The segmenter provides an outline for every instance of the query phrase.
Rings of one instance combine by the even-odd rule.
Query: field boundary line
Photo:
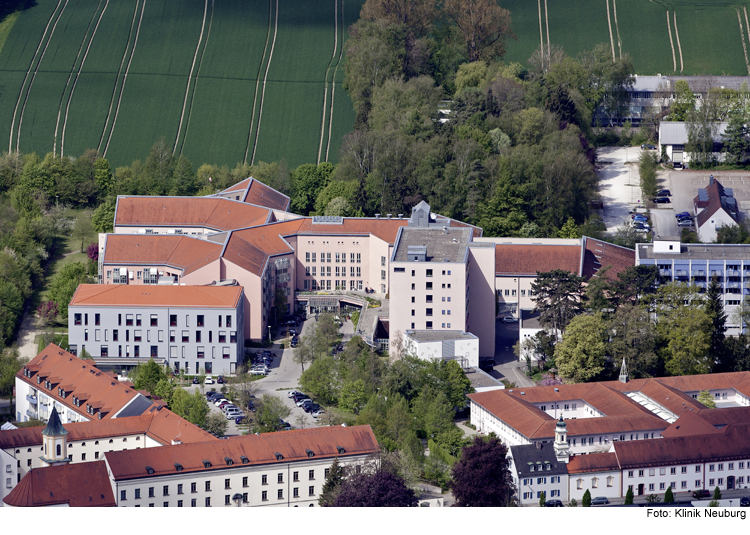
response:
[[[673,68],[673,72],[676,72],[676,59],[674,45],[671,30],[670,20],[669,16],[669,12],[667,9],[666,13],[666,17],[668,26],[668,33],[670,41],[671,48],[672,50]]]
[[[70,106],[72,102],[74,93],[82,70],[102,19],[107,8],[110,0],[106,0],[105,5],[101,12],[91,36],[71,89],[68,98],[61,136],[61,148],[60,157],[64,156],[64,147],[66,130]]]
[[[611,21],[610,13],[609,0],[606,0],[606,4],[607,16],[608,25],[610,40],[613,62],[616,60],[613,35]]]
[[[325,72],[324,83],[324,99],[321,122],[321,129],[319,146],[317,158],[317,164],[320,164],[323,142],[325,134],[326,113],[328,89],[328,75],[332,64],[335,58],[338,41],[338,3],[334,0],[334,46],[331,58]]]
[[[253,101],[253,107],[251,115],[251,122],[246,149],[245,156],[243,162],[245,165],[247,162],[247,158],[249,151],[250,142],[253,137],[253,131],[258,90],[260,81],[260,76],[264,62],[270,36],[271,23],[273,0],[269,0],[269,10],[267,35],[264,49],[256,76],[256,83]]]
[[[37,63],[27,89],[20,115],[16,134],[16,152],[20,152],[20,140],[22,123],[25,110],[32,87],[39,69],[58,23],[70,0],[65,0],[65,3],[60,11],[50,32],[46,43]]]
[[[742,19],[738,8],[736,8],[740,30],[741,41],[747,70],[748,70],[748,75],[750,75],[750,62],[748,58],[746,43],[745,37],[744,33],[745,31],[742,24]]]
[[[126,44],[118,71],[116,76],[109,107],[108,112],[100,139],[97,149],[99,151],[104,140],[109,122],[118,86],[121,73],[131,42],[131,38],[138,13],[138,6],[139,0],[136,0],[133,17]]]
[[[750,42],[750,22],[748,18],[747,8],[743,6],[744,15],[745,19],[745,27],[748,35],[748,39]]]
[[[142,21],[145,10],[146,0],[144,0],[142,6],[139,20],[132,49],[124,75],[122,84],[114,117],[105,148],[102,156],[105,157],[114,131],[119,113],[122,97],[129,72],[129,70],[136,48]]]
[[[278,21],[278,0],[276,0],[276,8],[274,28],[274,35],[269,55],[268,64],[267,62],[266,68],[261,96],[260,106],[257,126],[252,158],[251,161],[251,166],[253,165],[256,152],[261,123],[265,93],[267,78],[271,63],[277,35]]]
[[[544,62],[544,41],[543,30],[542,19],[541,4],[541,0],[537,0],[538,4],[539,31],[540,33],[540,52],[542,64],[541,66],[544,71],[544,67],[545,69]]]
[[[544,0],[545,8],[545,15],[546,27],[547,41],[548,63],[551,62],[551,52],[550,37],[548,17],[548,13],[547,0]]]
[[[75,71],[76,65],[86,42],[91,25],[101,5],[102,0],[99,0],[95,11],[90,20],[80,44],[79,49],[72,65],[64,88],[61,94],[59,105],[53,143],[53,155],[56,155],[57,138],[59,125],[63,104],[68,87]]]
[[[339,50],[339,55],[334,72],[332,80],[332,84],[330,112],[328,130],[328,135],[326,151],[326,161],[328,161],[330,148],[332,123],[334,110],[334,103],[337,71],[341,63],[341,60],[343,56],[344,34],[345,29],[344,22],[344,0],[341,0],[341,44]]]
[[[208,7],[208,0],[205,0],[204,5],[204,11],[200,34],[198,43],[197,43],[191,67],[187,81],[185,95],[183,103],[182,110],[177,133],[173,150],[173,155],[175,154],[179,141],[186,108],[194,69],[200,47],[203,40],[203,35],[205,27],[206,18]]]
[[[201,58],[199,62],[198,71],[196,74],[192,94],[190,101],[190,106],[188,110],[188,118],[184,133],[180,147],[180,156],[181,156],[184,148],[184,144],[188,133],[192,115],[192,109],[194,102],[195,93],[197,89],[197,84],[202,68],[202,61],[204,57],[210,37],[212,27],[212,23],[215,5],[215,0],[211,0],[211,16],[209,20],[209,26],[208,31],[202,52],[201,53]]]
[[[619,58],[622,59],[622,53],[621,38],[619,32],[619,26],[617,18],[616,0],[613,0],[613,10],[615,25],[616,32],[618,44]]]
[[[39,43],[32,57],[31,62],[27,71],[20,89],[17,101],[14,110],[9,137],[9,147],[8,152],[12,152],[13,127],[14,128],[17,111],[20,104],[23,91],[25,85],[32,68],[37,55],[43,43],[50,25],[62,1],[63,0],[59,0],[49,19]]]
[[[677,26],[676,15],[676,10],[673,10],[673,19],[675,32],[675,36],[677,41],[678,48],[680,60],[680,73],[682,73],[684,69],[683,59],[680,40]]]

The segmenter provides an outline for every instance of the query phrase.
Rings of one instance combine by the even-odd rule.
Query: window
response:
[[[224,489],[230,489],[231,487],[231,482],[229,478],[226,478],[224,481],[225,485]]]
[[[127,500],[126,495],[127,495],[127,491],[125,490],[121,490],[121,495],[120,499],[121,501],[125,501]]]
[[[632,471],[628,471],[628,476],[629,478],[633,478],[634,476],[634,471],[630,470]]]
[[[295,498],[299,498],[299,489],[300,488],[296,487],[294,488],[293,489],[293,497]]]
[[[191,493],[196,493],[197,491],[197,484],[196,482],[192,482],[191,485]]]
[[[709,478],[709,486],[714,487],[715,485],[715,479],[711,478],[710,480]]]
[[[264,474],[262,476],[262,485],[266,485],[268,484],[267,480],[267,476],[268,475]]]
[[[177,315],[170,315],[170,326],[175,327],[173,326],[177,326]]]
[[[670,475],[675,475],[676,473],[676,467],[672,467],[671,469],[670,467]]]
[[[278,473],[277,478],[277,482],[279,483],[283,483],[283,473]]]
[[[696,465],[695,467],[695,471],[696,473],[700,473],[701,471],[701,465]]]
[[[183,494],[183,484],[178,484],[177,487],[177,494],[179,495]]]
[[[148,492],[148,497],[150,498],[152,498],[156,495],[154,494],[155,488],[153,487],[149,487]]]
[[[218,343],[226,343],[226,332],[224,331],[220,331],[218,334]]]
[[[699,480],[695,480],[695,486],[696,488],[700,488],[702,485],[702,480],[698,479]]]
[[[278,499],[283,499],[283,489],[278,489],[277,494]]]
[[[158,315],[156,314],[151,314],[150,317],[150,326],[155,327],[159,326],[158,325]]]
[[[715,471],[715,465],[713,464],[709,464],[709,471],[711,472]]]
[[[432,290],[433,288],[432,282],[426,282],[426,290]]]
[[[206,481],[205,482],[205,491],[210,491],[211,489],[210,484],[211,484],[210,480]]]
[[[134,342],[141,342],[142,338],[142,331],[140,330],[134,330]]]
[[[718,465],[718,469],[719,471],[723,471],[724,467],[724,464],[723,463],[719,463]]]
[[[178,500],[177,503],[177,507],[183,507],[183,500]]]
[[[299,480],[299,473],[300,472],[297,471],[293,472],[293,480],[294,482],[298,482]]]
[[[431,321],[427,321],[426,324],[426,329],[432,329],[433,327],[433,322]]]
[[[428,317],[433,315],[433,309],[431,308],[426,308],[426,316],[428,316]]]
[[[638,477],[644,477],[644,470],[639,470],[638,473]]]
[[[202,340],[202,332],[200,331],[196,331],[196,343],[200,343]]]
[[[262,491],[262,498],[261,496],[262,501],[268,501],[267,492],[268,491]]]
[[[231,501],[230,500],[230,495],[226,494],[228,495],[225,495],[225,505],[230,505]]]
[[[244,487],[248,487],[248,478],[246,475],[242,480],[242,486]]]
[[[185,343],[189,343],[189,331],[187,330],[183,330],[182,333],[182,342]]]
[[[237,335],[236,331],[230,331],[230,343],[237,343]]]
[[[197,351],[197,358],[202,359],[205,357],[205,347],[203,346],[198,346]]]
[[[659,490],[665,490],[665,482],[664,484],[663,482],[659,484]]]
[[[168,485],[164,485],[163,488],[163,496],[168,496],[169,494],[169,487]]]
[[[133,324],[133,314],[126,314],[126,326],[132,326]]]
[[[728,463],[728,470],[733,470],[734,468],[734,463]]]
[[[654,491],[655,485],[656,484],[650,483],[648,487],[649,491]]]
[[[315,478],[314,474],[314,470],[309,470],[308,477],[309,480],[314,480]]]
[[[658,475],[662,475],[662,476],[666,474],[666,468],[660,468],[660,474]]]
[[[205,500],[205,507],[211,507],[211,499],[210,497],[206,497]]]
[[[683,466],[682,468],[681,466],[681,473],[683,474],[687,473],[687,466]]]
[[[687,487],[687,481],[682,481],[681,483],[681,487],[682,489],[686,489]]]
[[[655,474],[655,469],[649,469],[649,476],[654,476]]]
[[[135,493],[135,499],[140,499],[141,497],[140,492],[140,488],[136,488],[134,491]]]
[[[191,507],[196,507],[197,505],[197,500],[195,499],[191,499]]]

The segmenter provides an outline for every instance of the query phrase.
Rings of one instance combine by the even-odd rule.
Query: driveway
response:
[[[605,208],[600,213],[608,232],[616,230],[628,217],[629,213],[641,200],[640,178],[638,170],[638,160],[640,156],[641,149],[636,147],[602,147],[597,150],[597,163],[599,167],[597,174],[599,178],[599,192]]]

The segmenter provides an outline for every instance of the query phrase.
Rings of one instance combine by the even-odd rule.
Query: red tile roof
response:
[[[562,269],[579,275],[581,260],[581,245],[543,245],[509,244],[497,243],[495,247],[496,269],[496,274],[509,276],[522,275],[534,276],[539,272],[546,272],[558,269]]]
[[[685,436],[652,440],[620,441],[613,443],[621,468],[627,469],[661,465],[673,465],[737,459],[746,459],[750,457],[750,442],[748,438],[750,434],[750,425],[733,424],[725,427],[723,433]]]
[[[236,437],[210,442],[178,445],[169,447],[107,452],[105,456],[114,480],[123,480],[147,477],[146,465],[153,468],[154,476],[176,473],[175,463],[181,465],[184,472],[195,472],[226,469],[228,465],[226,459],[231,459],[233,465],[242,465],[244,456],[248,465],[260,465],[308,460],[309,456],[307,450],[311,450],[316,458],[331,458],[373,454],[380,450],[370,425],[346,427],[334,426]],[[280,453],[283,458],[277,459],[276,453]],[[208,461],[211,465],[206,467],[203,461]],[[344,448],[344,453],[339,452],[339,447]]]
[[[665,430],[660,434],[664,438],[673,438],[681,436],[702,435],[716,433],[721,433],[721,431],[705,419],[699,416],[696,410],[691,412],[687,412],[681,416]]]
[[[16,374],[17,378],[42,391],[59,403],[91,419],[99,419],[99,411],[92,415],[86,412],[86,403],[100,409],[102,419],[111,419],[137,396],[141,397],[138,393],[102,372],[89,361],[82,360],[53,344],[50,344]],[[60,383],[53,383],[51,389],[44,388],[44,381],[37,383],[37,377],[59,378]],[[74,389],[63,398],[57,394],[59,384],[74,385]],[[81,399],[80,407],[76,407],[73,403],[74,397]],[[24,369],[30,370],[31,378],[24,377]]]
[[[134,265],[139,266],[147,265],[160,266],[167,266],[184,269],[185,273],[206,265],[218,259],[221,254],[222,244],[186,236],[172,235],[139,235],[107,234],[103,264],[113,267]]]
[[[585,237],[585,244],[583,268],[581,275],[588,280],[593,276],[601,269],[610,265],[610,267],[605,274],[605,278],[611,280],[617,279],[617,274],[635,265],[635,250],[612,244],[591,238]]]
[[[114,285],[82,284],[77,287],[69,306],[158,306],[181,307],[223,308],[235,308],[239,302],[243,291],[242,286],[200,286]]]
[[[33,469],[29,471],[10,493],[3,500],[8,506],[19,507],[38,507],[58,505],[67,505],[71,507],[115,507],[116,505],[106,467],[104,461],[82,463],[53,466]]]
[[[249,182],[249,186],[243,202],[249,203],[277,210],[288,211],[290,204],[290,198],[274,189],[256,180],[251,178]]]
[[[219,439],[167,409],[151,410],[139,416],[124,417],[111,419],[62,424],[68,432],[67,437],[68,442],[82,441],[121,436],[146,435],[164,445],[172,445],[172,440],[177,439],[184,443],[205,442]],[[42,432],[46,426],[38,426],[0,432],[0,449],[11,449],[25,447],[42,445]]]
[[[219,231],[225,231],[240,227],[260,225],[268,222],[271,211],[267,208],[218,197],[138,197],[122,196],[118,198],[115,219],[115,226],[137,226],[190,227],[209,228]]]
[[[502,420],[508,425],[527,438],[533,436],[545,423],[554,427],[556,420],[527,401],[513,396],[506,390],[495,390],[471,394],[468,396],[471,400],[495,415],[502,415]]]
[[[571,456],[567,466],[569,474],[578,473],[596,472],[610,470],[619,470],[619,465],[615,453],[598,453],[600,454],[582,455]]]

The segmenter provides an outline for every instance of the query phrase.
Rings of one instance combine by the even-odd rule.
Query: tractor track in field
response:
[[[106,0],[104,7],[101,12],[95,26],[76,75],[70,92],[68,97],[63,124],[61,136],[60,157],[64,156],[64,147],[66,130],[70,108],[75,90],[81,73],[86,60],[102,19],[107,8],[110,0]],[[55,144],[57,140],[57,128],[56,126]],[[58,123],[59,121],[59,111],[58,113]]]
[[[668,34],[669,36],[672,53],[673,65],[673,72],[676,72],[676,58],[673,39],[672,36],[670,21],[669,15],[669,11],[667,9],[666,13],[666,17],[668,26]]]
[[[267,64],[264,78],[259,111],[255,138],[252,157],[250,165],[253,165],[256,151],[261,124],[263,109],[266,85],[268,74],[272,60],[277,34],[278,22],[278,0],[276,0],[276,8],[274,28],[274,34],[269,55],[268,63]]]
[[[146,0],[143,0],[141,12],[136,32],[132,49],[124,75],[122,84],[114,117],[105,148],[102,156],[106,158],[107,151],[114,131],[119,113],[122,97],[132,61],[136,48],[146,4]]]
[[[203,42],[203,37],[208,9],[208,0],[205,0],[204,7],[204,11],[199,39],[196,47],[187,82],[185,94],[179,123],[178,130],[173,149],[173,154],[176,153],[180,138],[183,122],[188,101],[188,98],[191,94],[190,88],[193,81],[193,74],[198,56],[198,54],[201,49],[201,44],[203,44],[203,52],[205,52],[206,45],[208,38]],[[197,84],[197,72],[196,74],[196,81],[193,85],[193,90],[191,100],[191,109],[195,88],[195,84]],[[213,14],[213,0],[212,2],[212,16]],[[201,54],[201,62],[202,64],[203,54]],[[200,64],[199,62],[198,70],[200,70]],[[183,137],[183,145],[184,143],[184,135]]]
[[[65,95],[67,91],[74,73],[77,64],[86,43],[88,37],[88,33],[101,5],[101,0],[99,0],[95,11],[90,20],[80,44],[79,49],[72,65],[64,88],[61,94],[59,103],[53,143],[53,155],[56,155],[57,141],[59,125],[62,113],[63,103],[65,100]]]
[[[616,59],[615,52],[613,35],[612,28],[610,11],[609,0],[606,0],[606,6],[608,26],[613,61]]]
[[[180,147],[180,156],[182,153],[192,117],[192,109],[194,102],[194,98],[197,87],[197,82],[202,69],[202,63],[210,36],[211,32],[215,5],[215,0],[211,0],[212,6],[211,16],[209,20],[209,26],[205,44],[201,53],[201,57],[199,64],[198,71],[195,78],[194,86],[190,102],[190,106],[188,110],[188,119],[182,143]]]
[[[336,56],[336,52],[338,45],[338,5],[336,0],[334,0],[334,45],[331,57],[325,72],[324,81],[324,99],[321,122],[321,128],[319,145],[317,157],[317,164],[320,164],[323,142],[325,135],[326,114],[327,108],[328,84],[328,76],[331,67]]]
[[[328,132],[328,136],[326,150],[326,161],[328,161],[330,148],[334,105],[336,78],[337,71],[340,65],[343,56],[344,34],[344,0],[341,0],[341,44],[339,50],[339,55],[333,75],[332,80],[331,99]]]
[[[547,0],[544,0],[545,14],[546,31],[547,37],[547,50],[548,64],[551,60],[551,50],[550,35],[549,28],[548,13]]]
[[[736,9],[740,30],[741,41],[745,60],[746,67],[749,75],[750,75],[750,62],[748,59],[748,55],[746,42],[745,35],[745,31],[743,27],[742,20],[739,10],[740,9]]]
[[[246,164],[250,146],[253,136],[253,131],[257,99],[258,92],[260,81],[260,77],[267,50],[270,37],[272,12],[273,0],[269,0],[269,18],[267,28],[267,34],[263,52],[256,76],[256,82],[253,99],[253,107],[251,115],[251,123],[249,131],[245,154],[243,162]]]
[[[20,151],[19,150],[21,126],[23,115],[33,83],[50,41],[61,16],[67,6],[69,0],[65,0],[65,3],[58,13],[62,0],[59,0],[48,21],[39,44],[33,56],[20,90],[14,111],[11,125],[9,141],[9,152],[13,152],[13,131],[19,106],[23,97],[23,104],[16,133],[16,152]],[[24,96],[24,88],[31,71],[34,67],[34,73]],[[50,33],[46,35],[50,25],[54,17],[57,13],[57,17]],[[44,43],[44,47],[35,69],[34,64],[41,48]],[[45,43],[45,37],[47,38]]]
[[[681,44],[678,31],[676,17],[676,11],[673,11],[673,19],[674,25],[675,35],[677,42],[680,60],[680,73],[681,75],[684,69],[683,58],[681,47]]]
[[[617,18],[617,13],[616,0],[613,0],[613,10],[615,25],[615,32],[617,36],[618,49],[619,55],[619,59],[622,59],[622,53],[621,38],[619,32],[619,26]]]
[[[135,22],[138,16],[138,6],[139,0],[136,0],[133,17],[126,44],[118,71],[116,76],[109,107],[108,112],[97,149],[99,152],[101,150],[104,139],[107,133],[107,129],[113,109],[115,99],[117,95],[117,89],[119,85],[119,80],[130,46],[134,28],[135,28]]]
[[[540,52],[542,63],[542,69],[544,69],[544,41],[543,30],[542,19],[541,4],[541,0],[537,0],[538,4],[538,17],[539,21],[540,43]]]

